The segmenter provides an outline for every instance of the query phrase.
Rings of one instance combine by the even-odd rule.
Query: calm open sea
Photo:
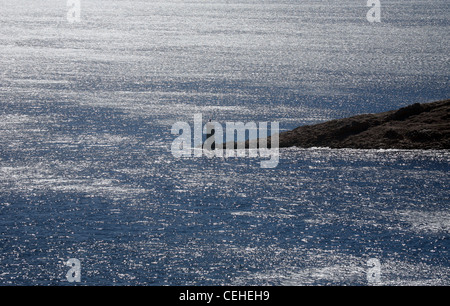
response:
[[[0,1],[0,285],[69,285],[67,260],[74,257],[81,262],[81,285],[367,285],[370,259],[379,260],[379,283],[390,285],[450,285],[450,151],[283,149],[276,169],[261,169],[258,158],[174,158],[170,150],[174,137],[170,127],[179,120],[192,124],[196,112],[220,122],[278,121],[282,130],[366,112],[388,111],[416,102],[428,102],[450,97],[449,0],[381,1],[382,23],[369,23],[366,1],[235,0],[183,1],[81,0],[80,23],[68,23],[66,0],[30,1]]]

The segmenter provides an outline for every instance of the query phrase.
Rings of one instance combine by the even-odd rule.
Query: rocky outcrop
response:
[[[313,147],[370,149],[450,149],[450,100],[421,104],[417,103],[400,109],[376,114],[365,114],[347,118],[334,120],[314,125],[299,127],[291,131],[279,133],[280,147],[300,147],[304,148]]]

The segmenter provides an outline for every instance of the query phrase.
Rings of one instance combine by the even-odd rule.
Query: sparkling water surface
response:
[[[275,169],[261,169],[260,158],[176,158],[171,153],[171,126],[179,120],[192,124],[196,112],[220,122],[278,121],[282,130],[365,112],[387,111],[416,102],[426,102],[449,98],[449,1],[382,1],[382,23],[368,23],[366,1],[105,1],[81,0],[81,23],[68,24],[66,1],[2,1],[0,3],[0,285],[68,285],[66,260],[79,258],[84,285],[367,285],[368,259],[380,260],[382,285],[450,285],[450,180],[449,151],[382,150],[282,149],[279,164]]]

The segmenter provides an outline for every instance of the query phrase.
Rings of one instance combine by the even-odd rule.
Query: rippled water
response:
[[[368,260],[375,257],[381,264],[381,283],[391,285],[450,285],[450,230],[449,151],[282,149],[279,165],[274,169],[261,169],[258,158],[197,158],[175,159],[170,152],[172,123],[180,120],[192,123],[195,112],[220,121],[279,121],[281,130],[358,113],[389,110],[412,103],[449,98],[448,1],[409,1],[382,1],[383,22],[374,25],[367,22],[365,1],[250,1],[82,1],[81,24],[68,24],[65,1],[18,1],[2,2],[0,12],[0,285],[65,284],[68,267],[63,264],[71,257],[81,261],[82,284],[217,285],[277,284],[282,285],[367,284]]]

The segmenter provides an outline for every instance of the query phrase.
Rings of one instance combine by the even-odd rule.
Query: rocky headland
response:
[[[301,126],[293,130],[279,133],[279,147],[299,147],[303,148],[316,147],[343,148],[368,149],[450,149],[450,100],[435,102],[422,104],[418,103],[395,110],[374,114],[364,114],[342,119],[338,119],[313,125]],[[266,142],[270,145],[270,139]]]

